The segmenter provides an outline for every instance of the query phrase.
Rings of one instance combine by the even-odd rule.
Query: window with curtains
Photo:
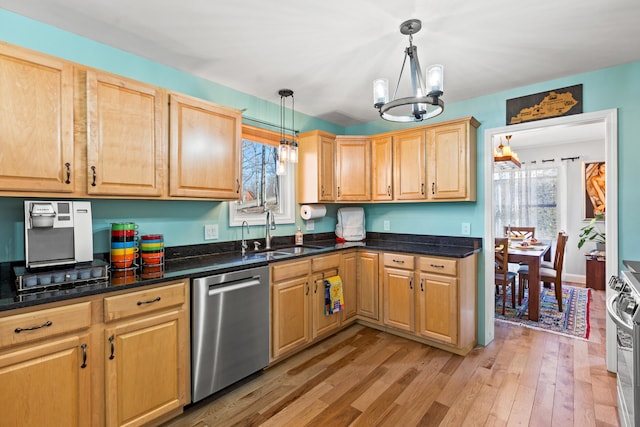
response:
[[[559,209],[558,204],[559,182],[559,167],[552,162],[539,164],[532,163],[523,164],[520,169],[504,170],[495,170],[494,175],[495,232],[500,237],[503,233],[504,226],[536,226],[535,238],[550,240],[556,237],[559,227]]]
[[[242,155],[242,185],[240,201],[229,202],[229,226],[240,226],[244,220],[251,225],[264,224],[266,219],[265,210],[269,209],[274,212],[276,223],[291,223],[295,221],[293,214],[295,201],[294,186],[294,168],[287,164],[288,169],[286,175],[276,175],[276,167],[278,162],[277,149],[280,138],[279,133],[247,126],[243,126]]]

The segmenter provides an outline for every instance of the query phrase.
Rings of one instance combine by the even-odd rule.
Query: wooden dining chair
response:
[[[553,284],[554,286],[559,312],[563,312],[562,299],[562,279],[563,263],[566,244],[568,237],[562,230],[558,234],[555,251],[554,261],[552,266],[545,265],[541,265],[539,273],[541,282],[546,283]],[[524,265],[518,270],[519,284],[519,301],[521,301],[524,294],[524,288],[528,285],[529,275],[528,266]]]
[[[535,237],[535,227],[522,227],[508,226],[504,226],[504,235],[509,238],[526,239],[530,239]]]
[[[508,238],[495,238],[495,281],[496,287],[500,286],[502,288],[503,300],[502,314],[505,314],[507,287],[512,284],[512,305],[515,309],[516,279],[516,273],[508,270]]]

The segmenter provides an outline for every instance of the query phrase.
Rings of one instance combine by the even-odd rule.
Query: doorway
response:
[[[604,126],[604,135],[607,191],[606,193],[607,219],[605,228],[607,236],[606,257],[606,277],[617,274],[618,264],[618,228],[617,219],[618,215],[617,184],[617,110],[613,109],[598,112],[588,113],[538,121],[484,130],[484,177],[485,189],[484,193],[485,207],[484,242],[492,242],[496,234],[494,227],[494,209],[493,174],[494,170],[492,141],[499,135],[510,134],[515,137],[519,134],[525,135],[534,131],[573,128],[578,129],[582,126],[600,123]],[[484,294],[479,296],[479,302],[484,305],[485,344],[492,342],[494,335],[494,298],[493,245],[485,244],[485,250],[484,267],[485,271],[484,284]],[[607,318],[607,368],[615,373],[615,336],[613,323]]]

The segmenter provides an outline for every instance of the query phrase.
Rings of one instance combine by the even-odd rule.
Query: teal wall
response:
[[[637,171],[640,158],[640,61],[612,68],[572,76],[446,105],[445,112],[433,122],[473,116],[482,123],[478,131],[477,203],[418,203],[365,205],[368,231],[383,231],[383,220],[390,220],[391,232],[459,236],[461,222],[471,222],[471,235],[479,238],[484,236],[484,175],[483,160],[485,153],[484,130],[505,125],[505,105],[507,99],[575,84],[583,84],[583,111],[589,112],[618,108],[618,120],[619,238],[619,259],[640,259],[640,221],[635,217],[640,210],[640,186],[634,183],[640,176]],[[0,40],[32,49],[239,109],[246,109],[244,115],[273,123],[279,123],[279,105],[259,99],[188,74],[28,19],[0,9]],[[107,251],[107,231],[109,222],[128,220],[138,222],[142,232],[162,232],[168,246],[203,243],[203,224],[216,222],[220,226],[220,241],[238,240],[239,228],[228,228],[228,204],[223,202],[183,201],[93,200],[93,210],[96,252]],[[22,198],[0,198],[0,261],[23,259]],[[296,127],[302,131],[319,129],[338,134],[371,134],[407,127],[380,120],[346,129],[296,112]],[[327,217],[316,221],[314,233],[334,231],[336,206],[329,206]],[[293,235],[296,225],[278,226],[275,235]],[[480,295],[484,292],[482,259],[479,263]],[[479,330],[482,343],[484,309],[481,305]],[[262,236],[262,229],[252,227],[252,236]],[[298,217],[297,226],[303,223]]]

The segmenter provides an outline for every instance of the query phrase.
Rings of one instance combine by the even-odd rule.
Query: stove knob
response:
[[[627,313],[631,315],[633,315],[635,312],[638,304],[633,300],[630,300],[624,310]]]

